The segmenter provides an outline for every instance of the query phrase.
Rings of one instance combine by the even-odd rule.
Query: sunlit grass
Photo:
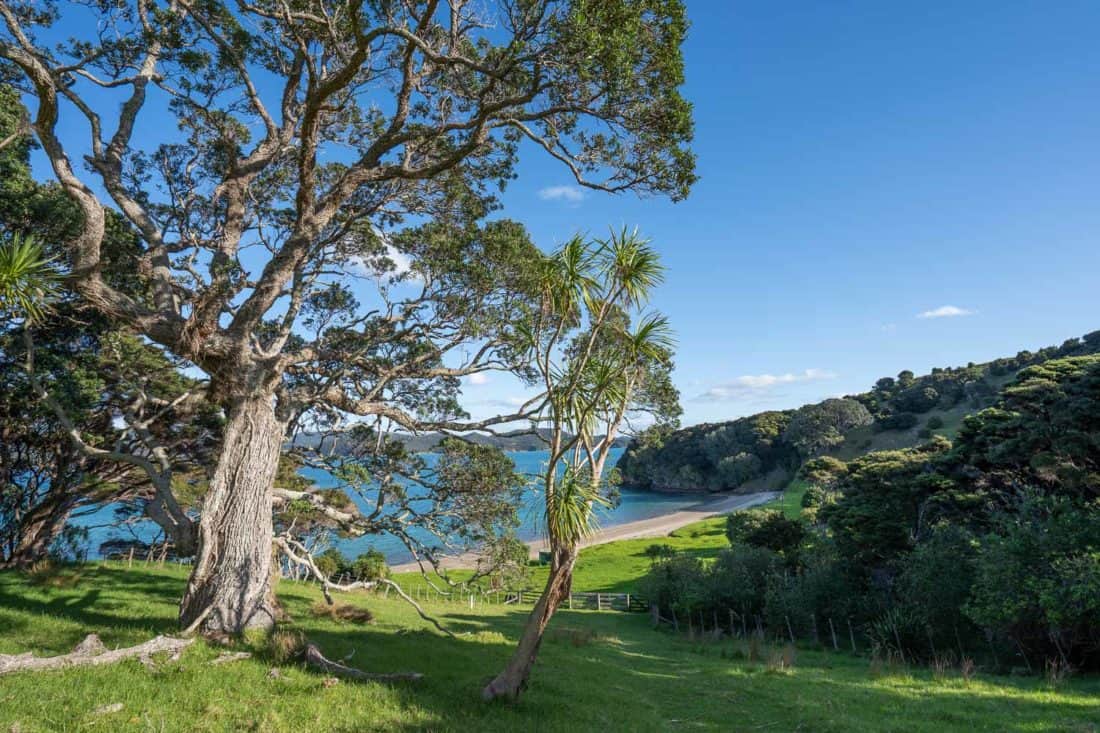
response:
[[[407,730],[506,731],[670,730],[937,731],[1096,731],[1100,725],[1100,685],[1096,679],[1073,680],[1054,690],[1040,680],[978,676],[969,683],[950,673],[942,680],[921,669],[874,673],[864,658],[800,648],[790,669],[769,669],[769,649],[749,660],[743,643],[732,640],[702,644],[651,629],[645,614],[562,612],[554,620],[528,693],[517,705],[485,705],[477,695],[482,683],[505,662],[527,609],[495,605],[427,604],[459,637],[442,637],[399,600],[360,593],[340,600],[373,611],[374,622],[362,623],[310,613],[319,596],[315,588],[284,582],[279,594],[291,617],[288,627],[300,630],[329,656],[371,671],[423,671],[427,676],[420,684],[326,683],[323,677],[293,663],[277,665],[257,641],[252,659],[214,667],[208,663],[224,650],[198,643],[177,662],[159,660],[151,671],[135,660],[106,668],[11,675],[0,680],[0,730],[314,731]],[[89,631],[97,631],[109,646],[135,643],[174,629],[175,604],[184,580],[183,568],[133,568],[105,564],[86,567],[75,581],[59,586],[28,584],[22,575],[0,572],[0,652],[65,653]],[[715,519],[687,531],[688,539],[715,538],[690,533],[717,527]],[[120,713],[96,713],[97,708],[121,702]]]

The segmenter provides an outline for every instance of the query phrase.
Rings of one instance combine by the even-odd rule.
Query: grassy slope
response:
[[[979,411],[965,401],[947,410],[935,409],[919,415],[920,423],[912,429],[903,431],[885,431],[877,434],[868,426],[855,429],[846,433],[844,443],[829,453],[842,460],[848,461],[870,451],[893,450],[911,447],[923,441],[917,434],[934,415],[943,420],[943,426],[933,432],[953,440],[966,416]],[[994,392],[998,392],[1015,378],[1016,372],[997,377],[988,374],[985,379]]]
[[[872,675],[866,661],[843,655],[800,650],[793,670],[777,672],[765,663],[730,658],[747,650],[730,641],[702,646],[649,629],[645,615],[564,611],[555,620],[528,694],[516,705],[485,705],[477,698],[480,686],[506,659],[526,610],[489,606],[472,611],[460,604],[430,607],[461,635],[455,640],[440,637],[398,600],[356,595],[351,601],[371,607],[378,619],[369,627],[314,618],[307,609],[318,597],[312,588],[284,582],[279,594],[297,626],[335,659],[355,651],[351,664],[378,671],[415,669],[428,673],[420,684],[392,686],[346,682],[326,687],[321,676],[288,664],[277,679],[268,675],[272,663],[260,657],[213,668],[207,663],[220,652],[203,644],[189,649],[178,663],[161,661],[153,672],[134,661],[104,668],[12,675],[0,681],[0,730],[311,730],[474,730],[483,731],[690,730],[1098,731],[1100,680],[1075,681],[1054,691],[1035,680],[977,678],[969,683],[954,677],[935,681],[926,671]],[[179,568],[128,570],[112,563],[81,569],[78,581],[69,587],[31,587],[22,575],[0,573],[0,652],[65,653],[88,631],[98,631],[108,646],[134,643],[174,628],[175,602],[182,588],[183,574]],[[122,702],[122,712],[95,714],[96,708]]]

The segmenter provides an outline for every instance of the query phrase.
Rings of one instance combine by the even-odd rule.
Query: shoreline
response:
[[[619,540],[666,536],[673,531],[703,519],[761,505],[782,496],[782,492],[757,492],[748,494],[727,494],[715,495],[699,503],[671,513],[602,528],[593,535],[580,543],[580,549]],[[474,569],[480,556],[476,551],[444,557],[439,565],[445,570]],[[530,559],[537,559],[540,551],[547,549],[547,540],[537,539],[526,543],[530,550]],[[415,561],[390,566],[391,573],[420,572],[420,567]]]

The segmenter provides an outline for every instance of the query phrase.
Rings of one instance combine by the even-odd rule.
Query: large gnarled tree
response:
[[[427,294],[360,304],[348,282],[364,270],[401,280],[393,266],[434,243],[460,260],[485,232],[470,225],[494,206],[493,190],[512,176],[521,146],[534,147],[560,161],[582,186],[684,197],[693,179],[690,108],[679,94],[685,21],[681,0],[373,0],[238,0],[127,0],[117,3],[0,1],[0,73],[14,80],[33,101],[32,129],[59,185],[80,209],[81,229],[68,243],[72,285],[91,306],[202,369],[209,377],[208,397],[226,413],[224,439],[202,507],[197,558],[181,607],[181,623],[214,631],[237,631],[273,623],[271,493],[280,451],[289,423],[318,411],[386,419],[409,429],[475,427],[447,400],[417,404],[417,384],[450,390],[465,373],[514,365],[508,321],[512,284],[457,277],[442,288],[461,292],[468,308],[445,299],[446,319],[434,316],[442,270],[415,270]],[[145,248],[132,264],[153,295],[144,303],[110,286],[100,273],[107,206],[116,209],[138,229]],[[383,236],[409,217],[433,219],[459,233],[442,245],[427,231],[402,247]],[[449,267],[455,260],[435,258],[431,267]]]

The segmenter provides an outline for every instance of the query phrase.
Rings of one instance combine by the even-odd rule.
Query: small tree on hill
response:
[[[672,340],[665,318],[655,315],[641,316],[633,328],[630,318],[644,307],[653,288],[663,279],[663,270],[653,249],[637,235],[624,231],[603,242],[589,243],[575,237],[554,254],[543,277],[540,309],[528,345],[547,398],[536,422],[548,429],[549,459],[540,480],[544,494],[546,530],[552,560],[548,580],[528,619],[512,659],[482,692],[485,699],[515,698],[525,689],[547,626],[560,604],[568,597],[581,541],[593,531],[595,510],[607,502],[606,462],[618,434],[629,426],[632,417],[644,412],[660,421],[674,421],[679,415],[678,395],[670,382]]]

